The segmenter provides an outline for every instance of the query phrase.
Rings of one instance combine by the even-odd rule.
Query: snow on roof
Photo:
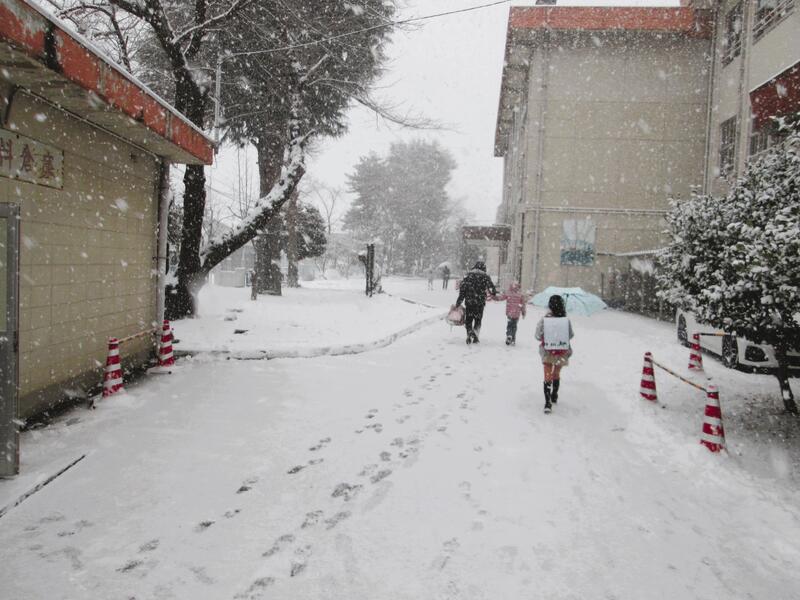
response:
[[[21,53],[48,73],[44,78],[26,68],[7,67],[7,71],[15,82],[18,75],[28,79],[23,86],[48,100],[52,94],[57,104],[123,136],[152,149],[155,154],[168,157],[176,162],[210,164],[213,158],[213,143],[203,132],[175,108],[120,66],[103,51],[47,11],[33,0],[1,0],[0,5],[0,40],[11,47],[15,60]],[[63,78],[81,90],[81,94],[68,94],[52,81]],[[106,105],[103,117],[95,119],[98,111],[95,105],[97,100]],[[109,116],[109,107],[126,117],[115,122]],[[147,135],[131,126],[147,129]],[[91,92],[96,98],[87,98],[85,91]]]

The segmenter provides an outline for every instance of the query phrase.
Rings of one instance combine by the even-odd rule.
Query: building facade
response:
[[[503,278],[519,280],[524,289],[539,290],[551,285],[577,286],[602,295],[607,275],[629,260],[624,255],[664,246],[665,213],[670,196],[685,197],[703,181],[712,24],[710,12],[693,8],[547,7],[511,8],[497,128],[495,154],[504,158],[504,190],[496,221],[513,227]]]
[[[510,9],[505,61],[497,123],[495,156],[504,157],[504,189],[496,221],[513,226],[504,278],[520,280],[525,288],[537,290],[550,285],[578,286],[605,295],[610,276],[630,268],[631,257],[649,256],[666,243],[664,217],[670,198],[687,198],[693,189],[721,195],[744,170],[748,160],[780,139],[773,117],[800,111],[800,14],[793,0],[735,0],[716,2],[699,0],[677,8],[569,7],[534,7]]]
[[[796,0],[726,0],[710,5],[714,12],[714,44],[713,85],[709,99],[710,117],[707,137],[709,158],[704,183],[705,190],[713,194],[725,193],[732,181],[743,172],[749,159],[776,142],[780,137],[773,117],[800,111],[800,11]]]
[[[12,474],[18,468],[17,423],[96,386],[101,381],[108,337],[122,338],[154,328],[163,314],[162,278],[165,272],[167,206],[161,201],[167,161],[189,164],[209,164],[214,154],[211,142],[186,119],[81,38],[26,0],[0,0],[0,311],[0,475]],[[122,355],[126,364],[144,363],[152,351],[152,339],[145,335],[123,344]]]

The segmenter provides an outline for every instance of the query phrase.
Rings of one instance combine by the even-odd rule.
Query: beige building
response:
[[[511,8],[496,134],[496,156],[504,157],[504,190],[497,221],[513,227],[503,279],[519,279],[524,289],[540,290],[549,285],[577,286],[602,295],[608,274],[627,265],[631,253],[645,252],[664,245],[665,214],[670,196],[688,197],[693,186],[701,186],[704,178],[712,26],[710,12],[693,8],[551,7]]]
[[[800,10],[795,5],[797,0],[735,0],[707,4],[713,9],[715,25],[713,79],[714,83],[709,100],[710,118],[708,134],[709,158],[704,187],[711,193],[724,193],[732,180],[742,173],[749,158],[776,142],[778,136],[772,116],[782,116],[800,110]]]
[[[724,193],[752,157],[780,139],[773,118],[800,111],[800,13],[793,0],[691,0],[679,8],[549,7],[511,8],[496,137],[496,155],[505,158],[503,198],[496,221],[514,227],[503,277],[521,280],[526,288],[539,290],[548,285],[578,286],[606,295],[610,275],[629,268],[632,257],[646,257],[666,243],[664,214],[668,197],[687,197],[692,188],[715,194]]]
[[[10,475],[18,469],[17,418],[25,419],[100,383],[109,337],[121,338],[152,329],[163,315],[160,279],[164,271],[167,207],[159,200],[165,162],[209,164],[214,153],[210,141],[178,113],[84,41],[24,0],[0,0],[0,448],[0,475]],[[146,361],[153,348],[149,335],[124,343],[121,354],[128,364]]]

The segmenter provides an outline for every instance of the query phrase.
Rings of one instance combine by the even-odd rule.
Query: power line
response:
[[[489,3],[438,13],[417,17],[413,17],[401,20],[394,21],[332,36],[328,38],[270,49],[258,50],[230,54],[224,57],[229,58],[241,56],[249,56],[303,48],[336,40],[343,38],[389,27],[417,22],[479,10],[509,3],[512,0],[499,0]]]

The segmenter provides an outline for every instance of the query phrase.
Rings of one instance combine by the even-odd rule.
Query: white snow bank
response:
[[[179,351],[191,353],[205,352],[224,353],[239,358],[307,357],[355,353],[389,344],[397,338],[441,317],[443,311],[433,306],[426,306],[383,294],[369,298],[356,289],[301,289],[285,288],[283,297],[261,296],[253,302],[248,289],[207,285],[201,290],[199,317],[175,322],[176,336],[181,342],[176,346]]]

